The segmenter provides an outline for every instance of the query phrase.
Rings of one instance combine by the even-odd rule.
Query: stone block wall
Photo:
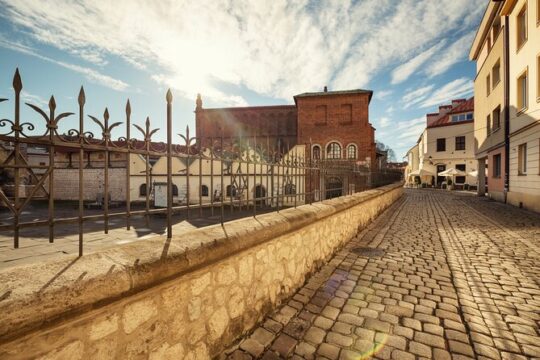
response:
[[[58,168],[54,170],[54,178],[55,200],[79,200],[79,170],[75,168],[68,169],[66,168]],[[95,201],[99,193],[103,194],[104,190],[104,168],[89,168],[83,170],[83,190],[84,200],[91,201]],[[126,197],[125,193],[126,173],[126,168],[109,168],[109,191],[112,201],[125,201]]]
[[[203,228],[170,240],[160,237],[57,262],[17,267],[0,271],[0,355],[1,359],[25,359],[29,358],[52,359],[207,359],[215,356],[254,326],[270,311],[302,285],[308,275],[314,271],[340,247],[402,195],[402,186],[398,184],[283,211],[230,222],[224,225]]]

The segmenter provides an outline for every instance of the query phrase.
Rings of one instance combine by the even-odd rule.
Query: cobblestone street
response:
[[[277,359],[281,358],[310,359],[422,359],[523,359],[540,358],[540,215],[490,201],[470,194],[431,190],[406,190],[405,195],[340,251],[319,271],[309,278],[305,285],[285,304],[264,320],[263,324],[233,348],[222,354],[222,358],[239,359]]]

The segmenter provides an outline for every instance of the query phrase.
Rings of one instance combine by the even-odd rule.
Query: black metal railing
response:
[[[348,160],[315,160],[308,157],[311,144],[273,144],[268,138],[252,137],[236,137],[203,138],[192,137],[188,126],[174,141],[172,114],[173,97],[170,89],[166,95],[166,142],[157,142],[152,139],[159,129],[153,128],[148,117],[142,127],[131,122],[131,106],[128,99],[122,121],[111,121],[107,108],[100,118],[85,113],[85,92],[81,86],[78,98],[78,111],[72,112],[56,113],[56,100],[51,96],[47,109],[25,103],[42,118],[45,131],[39,132],[37,122],[21,120],[21,93],[23,85],[18,69],[13,79],[14,99],[14,118],[0,120],[0,167],[0,211],[2,206],[11,213],[8,222],[0,222],[0,231],[12,235],[14,249],[19,247],[21,229],[32,227],[47,227],[50,244],[55,240],[55,226],[67,223],[77,223],[79,256],[82,256],[86,221],[103,220],[103,233],[108,234],[110,218],[124,218],[126,229],[130,229],[134,216],[143,216],[148,224],[154,214],[166,215],[166,235],[171,238],[176,217],[182,214],[183,218],[219,215],[219,222],[224,223],[227,214],[237,212],[245,215],[246,211],[255,216],[260,212],[279,211],[284,208],[349,194],[401,180],[402,174],[398,171],[372,171],[367,167]],[[23,211],[36,202],[46,203],[46,218],[40,219],[25,215]],[[57,203],[62,200],[76,202],[76,215],[66,216],[57,214]],[[102,134],[97,135],[86,127],[89,118]],[[65,119],[78,116],[78,127],[72,128]],[[126,131],[114,141],[112,132],[119,133],[121,124]],[[140,134],[140,138],[133,137],[131,130],[133,126]],[[98,208],[101,213],[89,213],[91,208]]]

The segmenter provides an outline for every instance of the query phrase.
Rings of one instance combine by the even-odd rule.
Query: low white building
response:
[[[427,114],[426,119],[426,127],[415,145],[407,152],[409,164],[406,173],[407,183],[418,183],[439,187],[449,179],[437,174],[452,168],[462,171],[465,176],[455,176],[454,181],[457,186],[477,185],[477,177],[472,175],[477,169],[475,158],[474,124],[474,98],[453,100],[449,105],[440,106],[438,112]]]

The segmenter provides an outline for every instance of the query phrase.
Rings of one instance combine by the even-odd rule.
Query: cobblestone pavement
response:
[[[369,358],[384,359],[540,359],[540,215],[469,195],[429,190],[407,190],[403,197],[340,251],[285,304],[264,320],[263,324],[241,342],[222,354],[221,358],[236,359],[365,359]]]

